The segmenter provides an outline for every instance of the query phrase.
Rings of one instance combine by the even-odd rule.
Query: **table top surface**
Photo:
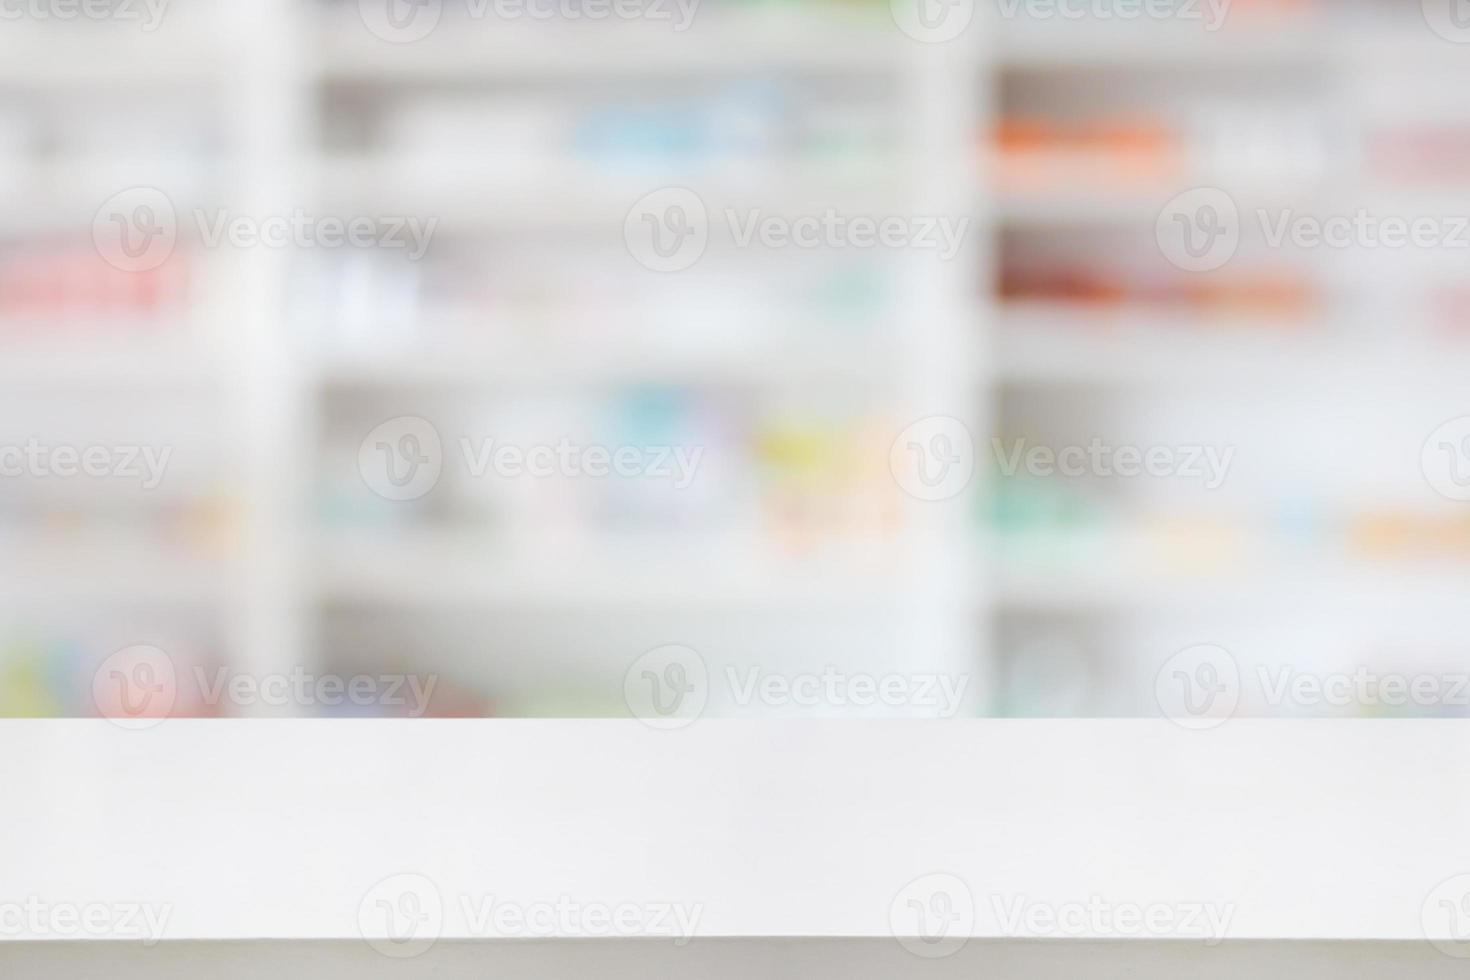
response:
[[[1233,721],[1211,731],[1187,731],[1167,721],[700,722],[679,731],[655,731],[635,721],[168,721],[149,731],[125,731],[105,721],[0,721],[0,782],[5,788],[0,939],[118,938],[126,905],[137,902],[131,925],[161,939],[405,939],[396,922],[424,922],[437,938],[588,937],[903,937],[923,954],[957,938],[1420,939],[1441,932],[1452,941],[1470,881],[1470,807],[1470,724],[1451,721]],[[74,905],[83,921],[98,902],[108,909],[107,929],[70,926],[55,910]]]

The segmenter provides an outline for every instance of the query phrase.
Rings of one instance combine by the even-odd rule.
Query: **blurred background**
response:
[[[704,716],[1089,716],[1174,714],[1163,688],[1179,671],[1248,715],[1458,715],[1470,712],[1465,597],[1470,579],[1470,437],[1468,252],[1470,204],[1470,12],[1453,0],[892,0],[259,0],[253,3],[28,0],[0,10],[0,716],[609,716],[663,714],[685,694]],[[1441,233],[1427,246],[1272,240],[1275,221],[1359,215],[1374,221],[1432,219]],[[1168,473],[1054,472],[1011,453],[1093,446],[1170,450]],[[1182,198],[1203,237],[1218,217],[1231,229],[1224,261],[1170,238],[1175,201],[1202,188],[1226,197]],[[1310,677],[1427,683],[1423,697],[1313,695]],[[824,214],[848,222],[813,246],[741,231],[756,217],[784,226]],[[520,472],[494,448],[571,447],[544,473]],[[864,245],[854,219],[897,220],[905,241]],[[952,255],[915,244],[925,223],[962,231]],[[637,472],[594,475],[591,448],[628,455]]]

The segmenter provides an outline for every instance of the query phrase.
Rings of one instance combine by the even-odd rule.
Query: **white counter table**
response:
[[[0,784],[6,788],[0,850],[0,976],[41,976],[183,977],[199,975],[288,977],[669,975],[724,976],[1302,976],[1463,975],[1470,952],[1470,724],[1455,722],[1230,722],[1212,731],[1186,731],[1167,721],[1013,721],[853,723],[698,722],[682,731],[654,731],[635,721],[168,721],[149,731],[124,731],[105,721],[0,721]]]

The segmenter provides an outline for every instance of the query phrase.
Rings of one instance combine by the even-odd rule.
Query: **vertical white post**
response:
[[[915,266],[916,288],[907,328],[912,341],[909,398],[913,419],[936,415],[958,418],[971,430],[977,462],[989,443],[980,413],[981,393],[975,384],[978,325],[974,313],[987,285],[981,276],[985,229],[976,221],[976,189],[978,177],[974,152],[980,72],[975,52],[980,24],[974,23],[954,41],[915,45],[912,61],[911,201],[916,213],[953,222],[969,220],[962,250],[947,260],[927,252]],[[968,699],[983,710],[991,702],[983,639],[986,632],[977,599],[974,550],[977,482],[982,472],[977,465],[976,476],[963,494],[943,501],[909,503],[908,512],[914,524],[916,553],[913,650],[940,670],[971,675]]]
[[[239,473],[242,514],[240,573],[232,591],[233,661],[236,671],[257,675],[284,671],[303,664],[308,651],[301,535],[310,468],[307,398],[289,334],[285,291],[292,255],[288,250],[258,245],[233,251],[221,245],[223,274],[215,280],[230,300],[215,307],[231,322],[220,332],[226,350],[228,423]],[[301,201],[298,168],[305,107],[303,32],[298,22],[312,7],[287,0],[254,0],[226,6],[226,30],[237,59],[226,77],[225,106],[227,153],[225,207],[256,220],[287,214]],[[261,705],[254,712],[272,713]]]

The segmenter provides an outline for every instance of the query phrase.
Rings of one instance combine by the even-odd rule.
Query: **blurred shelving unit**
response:
[[[70,688],[111,648],[177,635],[168,622],[206,616],[205,648],[176,652],[181,665],[219,660],[248,675],[428,662],[485,688],[496,712],[519,713],[520,674],[538,674],[515,650],[561,644],[549,659],[581,664],[587,676],[563,677],[567,713],[624,714],[621,671],[649,646],[689,641],[718,663],[977,673],[966,512],[906,500],[887,473],[888,442],[912,418],[969,403],[974,261],[935,264],[743,250],[714,239],[705,267],[677,280],[638,267],[622,240],[623,220],[638,197],[663,186],[695,187],[713,210],[741,207],[787,217],[830,206],[846,214],[969,214],[976,208],[971,129],[983,76],[972,48],[936,50],[901,35],[883,4],[709,5],[688,33],[660,24],[531,20],[448,24],[416,44],[393,44],[370,32],[356,3],[269,0],[249,5],[194,3],[148,30],[53,24],[7,30],[0,44],[0,91],[39,93],[32,108],[3,117],[24,144],[40,124],[30,109],[72,110],[95,127],[38,137],[0,184],[8,239],[41,252],[61,276],[98,263],[86,238],[101,204],[129,186],[161,189],[178,211],[181,296],[169,309],[64,312],[87,330],[57,330],[55,316],[0,308],[8,388],[30,408],[34,392],[83,391],[88,420],[156,404],[209,444],[213,470],[118,517],[98,500],[19,522],[46,525],[34,540],[15,537],[15,598],[50,592],[160,618],[157,631],[138,633],[136,616],[88,641]],[[355,468],[356,445],[376,422],[407,413],[472,425],[537,414],[586,438],[686,439],[721,454],[718,485],[692,500],[543,489],[552,506],[457,485],[441,486],[423,507],[373,501]],[[195,216],[211,206],[250,218],[305,213],[432,216],[447,255],[414,268],[281,248],[204,247]],[[66,641],[23,614],[10,621],[21,655]],[[36,245],[61,230],[78,240],[78,256]],[[342,631],[355,617],[391,620],[376,636]],[[464,615],[471,625],[440,643],[434,621]],[[559,711],[555,689],[536,695],[538,713]],[[27,676],[54,670],[25,658]]]
[[[1238,448],[1230,480],[1219,489],[994,473],[983,547],[992,555],[991,586],[978,604],[992,615],[999,714],[1150,714],[1155,671],[1175,652],[1195,644],[1222,643],[1244,665],[1433,671],[1465,624],[1455,602],[1468,568],[1462,519],[1422,479],[1419,452],[1428,434],[1447,418],[1463,414],[1464,325],[1449,290],[1454,252],[1396,260],[1352,249],[1268,250],[1248,229],[1258,211],[1323,216],[1357,212],[1404,216],[1463,214],[1465,115],[1445,94],[1464,86],[1463,49],[1431,31],[1419,4],[1270,2],[1234,5],[1218,31],[1182,18],[1071,24],[1048,6],[992,22],[998,125],[979,136],[993,162],[997,200],[992,370],[976,373],[999,439],[1044,444],[1180,445],[1200,441]],[[1240,208],[1239,258],[1220,270],[1191,274],[1171,266],[1155,239],[1155,221],[1174,196],[1197,187],[1224,189]],[[1249,703],[1246,713],[1293,712],[1292,706]]]
[[[685,34],[657,24],[447,23],[421,42],[388,45],[365,30],[354,5],[320,3],[302,81],[319,136],[298,158],[324,211],[388,210],[439,218],[436,242],[476,256],[488,284],[504,278],[494,260],[528,272],[521,299],[374,312],[305,355],[325,467],[350,465],[362,434],[394,414],[426,415],[447,432],[546,406],[585,437],[599,426],[668,428],[721,442],[720,500],[688,507],[634,502],[627,526],[598,517],[600,498],[567,513],[484,509],[471,490],[450,488],[451,501],[359,522],[350,515],[376,510],[333,481],[308,580],[319,610],[318,655],[333,663],[448,663],[445,673],[482,687],[504,712],[530,711],[523,688],[551,662],[578,666],[562,678],[565,713],[623,714],[622,672],[648,647],[686,642],[717,666],[925,671],[976,674],[973,605],[955,573],[969,566],[964,514],[913,505],[886,475],[888,442],[912,418],[969,402],[966,343],[974,262],[939,269],[747,254],[712,231],[709,255],[695,271],[660,279],[627,255],[622,222],[637,199],[663,186],[693,187],[708,206],[795,216],[830,206],[846,214],[952,213],[975,205],[969,134],[979,61],[956,45],[944,56],[899,34],[883,6],[813,3],[772,8],[712,3]],[[478,127],[501,134],[520,160],[455,140]],[[446,617],[466,619],[477,636],[443,638],[433,627]],[[348,626],[354,616],[391,621],[367,635]],[[428,298],[435,271],[402,288]],[[557,713],[556,693],[536,698],[535,713]],[[979,683],[969,713],[985,703]]]
[[[1191,186],[1225,187],[1245,209],[1465,213],[1462,71],[1452,46],[1388,3],[1238,2],[1219,31],[1184,22],[1077,24],[984,8],[957,40],[925,45],[899,32],[883,3],[709,4],[687,33],[654,23],[453,23],[406,45],[375,37],[352,2],[193,4],[153,33],[9,33],[0,42],[0,93],[32,95],[49,114],[95,102],[74,132],[22,117],[0,193],[6,241],[40,249],[57,283],[76,274],[96,208],[125,185],[163,187],[183,214],[215,204],[252,216],[305,213],[434,219],[433,248],[419,262],[345,249],[203,248],[185,218],[177,258],[188,274],[156,284],[177,302],[45,310],[0,306],[1,380],[16,399],[83,390],[92,418],[167,417],[206,467],[122,516],[82,499],[35,512],[47,536],[9,542],[51,555],[36,582],[71,580],[89,596],[212,618],[205,652],[252,674],[434,665],[476,689],[454,711],[519,713],[534,674],[536,713],[623,714],[619,670],[652,645],[688,642],[725,666],[860,662],[865,670],[964,673],[974,680],[968,712],[1047,713],[1006,686],[1033,642],[1098,665],[1128,697],[1077,702],[1080,713],[1155,713],[1121,649],[1151,615],[1179,625],[1143,658],[1220,630],[1188,609],[1241,610],[1289,597],[1423,599],[1441,633],[1459,628],[1445,609],[1466,551],[1463,521],[1424,493],[1416,454],[1432,424],[1457,415],[1468,301],[1454,260],[1378,261],[1349,252],[1273,255],[1247,240],[1228,275],[1176,276],[1153,241],[1161,206]],[[452,453],[460,435],[701,444],[719,472],[686,496],[550,482],[535,493],[449,475],[421,502],[375,498],[358,471],[360,440],[397,415],[434,419]],[[994,440],[1216,441],[1241,447],[1229,485],[1216,491],[977,476],[974,494],[932,505],[905,497],[886,469],[892,438],[912,420],[958,416],[988,462]],[[664,187],[693,188],[712,212],[962,215],[975,222],[963,252],[948,263],[737,247],[716,227],[701,264],[674,277],[641,268],[623,242],[624,220],[639,197]],[[582,669],[559,704],[546,664]]]
[[[228,400],[219,395],[226,380],[228,325],[216,315],[231,302],[218,267],[197,253],[188,239],[162,267],[133,274],[108,265],[92,242],[94,218],[112,197],[132,185],[168,187],[179,209],[201,207],[225,190],[231,148],[217,124],[231,115],[226,82],[238,64],[210,2],[181,6],[149,31],[132,24],[14,16],[0,30],[0,110],[4,165],[0,188],[0,372],[7,444],[46,443],[163,448],[174,454],[168,479],[157,486],[6,479],[2,505],[4,599],[0,610],[0,715],[92,714],[90,684],[98,663],[119,647],[148,642],[172,645],[182,665],[231,656],[242,648],[234,597],[249,584],[234,546],[233,523],[240,510]]]

